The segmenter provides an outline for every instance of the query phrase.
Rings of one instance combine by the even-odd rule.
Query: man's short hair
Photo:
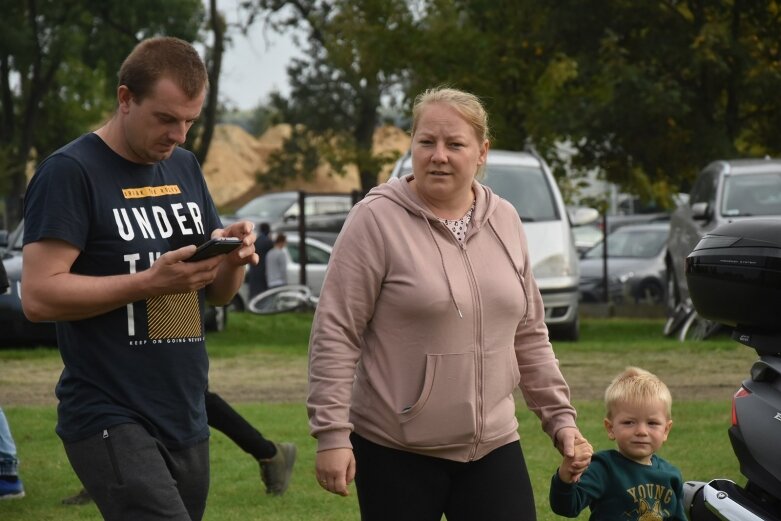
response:
[[[170,37],[156,37],[141,41],[125,59],[118,73],[118,84],[126,86],[130,91],[137,102],[141,102],[145,97],[149,95],[160,78],[166,77],[175,82],[190,99],[196,98],[208,85],[208,75],[204,64],[197,52],[191,44],[178,38]]]

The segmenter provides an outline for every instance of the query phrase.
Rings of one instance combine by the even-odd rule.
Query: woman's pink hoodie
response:
[[[474,182],[475,210],[463,245],[427,208],[409,185],[410,176],[378,186],[353,208],[334,247],[313,324],[310,341],[308,410],[312,435],[318,439],[318,450],[351,447],[349,436],[352,431],[380,445],[458,461],[476,460],[498,447],[519,439],[513,392],[519,386],[529,408],[541,418],[543,428],[552,439],[562,427],[574,427],[576,414],[548,337],[542,300],[531,270],[526,237],[516,209],[481,184]]]

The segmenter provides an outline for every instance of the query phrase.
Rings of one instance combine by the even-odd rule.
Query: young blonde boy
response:
[[[609,439],[616,441],[616,449],[601,451],[593,455],[590,465],[577,481],[573,480],[573,460],[582,459],[593,451],[587,441],[577,445],[575,458],[565,458],[551,480],[550,503],[553,511],[562,516],[575,518],[588,506],[591,510],[590,521],[611,520],[634,520],[645,521],[668,520],[686,521],[683,505],[683,481],[679,470],[655,454],[667,439],[672,425],[671,414],[671,395],[666,385],[654,375],[639,368],[629,367],[614,379],[605,392],[606,417],[604,423]]]

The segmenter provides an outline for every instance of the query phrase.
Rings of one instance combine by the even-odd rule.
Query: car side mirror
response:
[[[708,202],[699,202],[695,203],[691,206],[692,212],[692,218],[698,220],[708,220],[710,217],[710,210]]]
[[[598,219],[600,214],[595,208],[587,207],[579,207],[569,212],[570,216],[571,224],[575,226],[579,226],[593,223]]]

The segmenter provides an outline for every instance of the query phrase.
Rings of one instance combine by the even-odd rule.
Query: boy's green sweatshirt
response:
[[[591,510],[590,521],[609,521],[630,520],[647,521],[666,520],[687,521],[683,506],[683,482],[679,469],[654,454],[650,465],[643,465],[626,458],[616,450],[607,450],[595,453],[590,465],[577,483],[569,484],[563,482],[555,472],[552,478],[550,492],[550,505],[556,514],[574,519],[587,505]]]

